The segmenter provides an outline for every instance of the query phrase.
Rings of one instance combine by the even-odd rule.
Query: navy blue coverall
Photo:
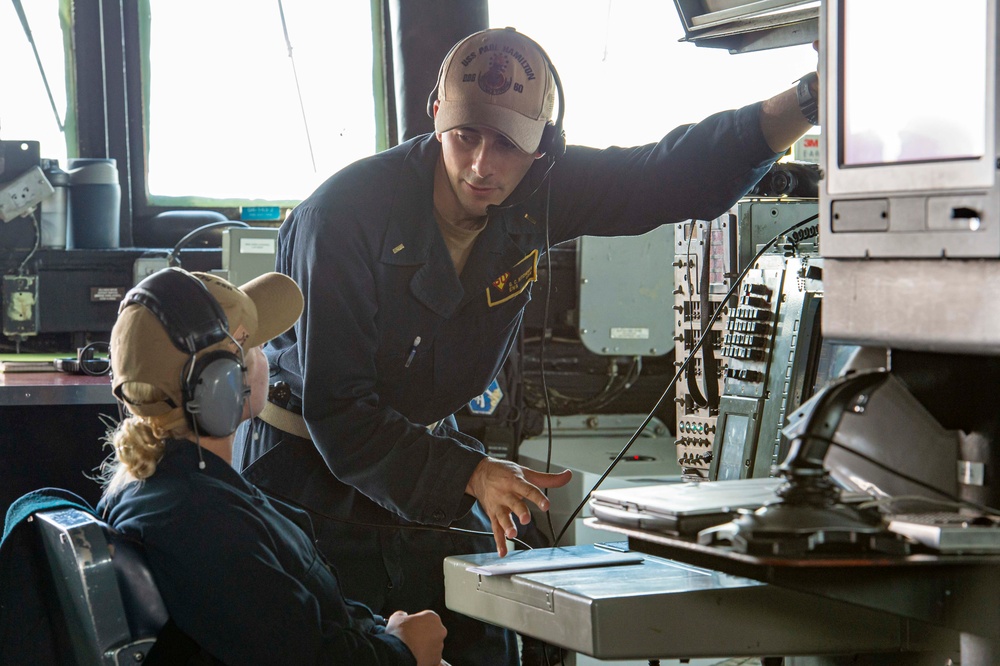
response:
[[[118,531],[142,541],[155,582],[174,623],[206,651],[226,664],[273,666],[279,664],[416,665],[416,660],[401,640],[384,632],[384,621],[362,605],[344,599],[336,573],[314,546],[307,513],[269,501],[223,460],[205,449],[201,453],[207,467],[200,471],[197,445],[186,440],[170,440],[153,476],[130,486],[98,505],[98,512]]]
[[[238,432],[233,460],[256,485],[306,506],[313,514],[321,548],[342,573],[345,593],[381,612],[430,608],[440,613],[449,631],[443,656],[454,665],[517,663],[511,635],[444,609],[442,560],[446,555],[493,550],[493,539],[397,528],[416,524],[467,527],[491,532],[489,522],[464,488],[484,454],[482,444],[452,429],[453,418],[430,431],[426,427],[450,416],[484,391],[498,373],[515,340],[540,256],[546,251],[546,222],[552,245],[582,235],[635,235],[689,218],[713,219],[726,211],[759,180],[778,156],[768,147],[759,127],[759,103],[675,129],[658,143],[633,148],[569,146],[539,188],[548,160],[539,159],[502,207],[492,209],[461,275],[457,275],[433,213],[433,176],[442,147],[431,133],[350,165],[329,179],[291,213],[280,231],[276,269],[293,277],[305,294],[305,310],[297,325],[265,348],[274,381],[287,381],[293,392],[291,408],[302,411],[312,443],[262,424],[256,441]]]

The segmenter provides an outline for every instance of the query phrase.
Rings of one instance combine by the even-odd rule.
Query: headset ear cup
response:
[[[194,369],[184,387],[184,409],[192,426],[199,433],[215,437],[224,437],[232,434],[243,419],[244,405],[251,391],[245,382],[245,367],[234,354],[221,350],[204,355],[196,360]]]
[[[549,154],[551,144],[553,139],[552,132],[553,126],[548,123],[544,126],[537,150],[538,153]]]
[[[565,136],[563,131],[555,125],[549,123],[545,125],[539,145],[538,152],[557,158],[562,156],[565,152],[566,148]]]
[[[551,149],[551,155],[554,157],[560,157],[564,155],[566,151],[566,141],[565,132],[560,128],[554,128],[554,137]]]

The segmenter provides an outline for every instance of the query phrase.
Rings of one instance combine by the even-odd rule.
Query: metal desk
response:
[[[83,405],[115,404],[115,399],[111,391],[111,381],[108,375],[98,376],[74,375],[58,372],[29,372],[25,373],[0,373],[0,406]]]
[[[902,557],[802,558],[759,557],[655,533],[613,525],[591,518],[586,521],[590,527],[628,536],[629,547],[635,550],[769,583],[785,589],[806,592],[958,632],[961,636],[962,664],[992,666],[1000,655],[1000,605],[996,600],[996,592],[1000,587],[1000,555],[945,555],[919,554]]]
[[[107,419],[118,419],[118,410],[112,392],[109,376],[72,375],[56,372],[39,373],[0,373],[0,513],[6,512],[9,505],[24,493],[44,487],[59,487],[76,493],[93,504],[100,498],[100,485],[91,478],[108,452],[101,443],[107,429]]]
[[[822,655],[882,652],[958,652],[958,637],[956,632],[816,594],[769,585],[751,579],[646,555],[641,563],[487,576],[467,569],[499,560],[494,553],[448,557],[445,561],[446,604],[450,609],[601,659]],[[576,555],[599,551],[592,545],[559,549]]]

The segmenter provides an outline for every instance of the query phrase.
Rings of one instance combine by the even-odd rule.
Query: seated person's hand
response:
[[[568,469],[558,474],[538,472],[509,461],[485,458],[476,467],[466,487],[466,493],[475,497],[489,516],[499,556],[504,557],[507,552],[506,539],[517,536],[517,529],[512,519],[512,514],[516,515],[522,525],[529,524],[531,516],[526,501],[531,501],[543,511],[548,511],[549,501],[540,489],[560,487],[568,483],[572,475]]]
[[[411,615],[401,611],[394,612],[387,620],[386,632],[399,638],[409,649],[413,653],[418,666],[439,666],[444,663],[442,659],[443,643],[447,631],[436,612],[425,610]]]

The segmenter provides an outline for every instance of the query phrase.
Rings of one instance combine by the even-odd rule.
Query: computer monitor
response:
[[[826,0],[821,13],[822,56],[821,61],[824,176],[820,194],[822,254],[831,258],[1000,258],[1000,189],[998,185],[997,80],[997,0],[955,0],[952,4],[906,0]]]
[[[959,0],[948,4],[902,0],[827,0],[821,10],[821,134],[820,245],[824,259],[823,335],[831,340],[914,351],[971,354],[1000,354],[1000,312],[989,299],[1000,287],[1000,208],[997,62],[998,0]]]

